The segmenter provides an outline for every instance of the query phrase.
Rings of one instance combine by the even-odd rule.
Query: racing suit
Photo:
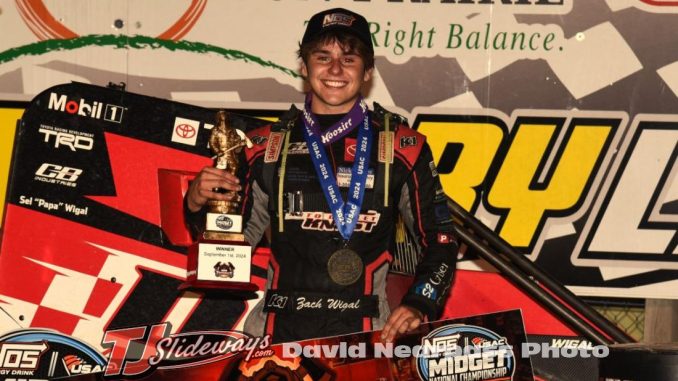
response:
[[[359,278],[353,284],[337,284],[329,274],[328,263],[333,253],[346,245],[336,228],[303,136],[301,114],[294,107],[277,123],[256,129],[247,134],[255,146],[245,151],[246,159],[242,209],[245,225],[245,237],[253,245],[257,244],[270,223],[272,255],[268,266],[265,298],[256,305],[245,323],[245,331],[254,335],[271,334],[275,343],[381,329],[390,313],[385,291],[387,275],[394,251],[396,223],[399,213],[410,232],[416,237],[423,254],[417,266],[413,284],[401,302],[420,311],[431,320],[436,319],[447,296],[455,268],[457,244],[451,233],[451,219],[429,147],[424,136],[406,126],[403,118],[390,114],[375,104],[375,111],[370,111],[373,146],[370,156],[367,186],[357,225],[347,245],[362,258]],[[345,201],[355,152],[357,127],[351,133],[325,148]]]

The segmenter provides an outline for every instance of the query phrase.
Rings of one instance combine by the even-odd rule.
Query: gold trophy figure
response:
[[[235,193],[232,201],[211,200],[207,203],[206,226],[201,238],[189,248],[187,262],[187,281],[179,288],[241,290],[254,291],[258,287],[251,283],[251,257],[252,247],[244,240],[242,216],[238,214],[240,197]],[[229,122],[228,115],[225,111],[219,111],[216,116],[216,125],[212,130],[209,140],[209,145],[214,155],[214,166],[219,169],[225,170],[232,174],[237,175],[239,164],[238,155],[244,147],[252,148],[252,143],[242,131],[232,127]]]
[[[212,130],[209,141],[209,145],[214,155],[215,167],[226,171],[235,176],[238,172],[239,164],[238,155],[245,146],[251,149],[252,143],[242,131],[231,127],[226,111],[218,111],[216,118],[216,125]],[[237,214],[240,198],[236,193],[232,201],[213,200],[207,201],[208,208],[206,230],[202,236],[206,239],[236,240],[245,241],[242,234],[241,217]],[[240,228],[237,222],[235,228],[226,228],[228,218],[240,222]],[[233,233],[227,236],[222,233]],[[220,220],[223,224],[217,224]]]
[[[244,145],[251,149],[252,143],[242,130],[231,128],[226,111],[218,111],[216,120],[217,124],[212,130],[209,141],[209,146],[214,154],[215,168],[225,170],[233,175],[237,175],[239,164],[238,155]],[[234,201],[208,200],[208,211],[214,213],[223,213],[230,214],[237,213],[237,209],[239,205],[239,196]]]

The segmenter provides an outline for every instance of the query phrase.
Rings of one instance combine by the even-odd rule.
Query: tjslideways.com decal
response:
[[[170,334],[172,325],[167,322],[152,325],[126,328],[106,331],[101,344],[110,349],[109,364],[105,372],[105,377],[139,377],[151,373],[156,369],[175,369],[199,366],[235,357],[241,357],[246,361],[257,358],[269,356],[273,353],[269,348],[271,341],[269,336],[254,337],[240,331],[205,331]]]

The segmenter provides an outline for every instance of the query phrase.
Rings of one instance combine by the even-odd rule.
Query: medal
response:
[[[363,270],[363,263],[359,255],[354,251],[348,248],[343,248],[334,252],[330,257],[327,264],[327,267],[330,278],[337,284],[343,286],[347,286],[353,284],[361,277]]]

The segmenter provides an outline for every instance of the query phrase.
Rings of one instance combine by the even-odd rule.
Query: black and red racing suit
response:
[[[272,253],[267,272],[266,294],[250,313],[245,323],[245,331],[254,335],[270,334],[276,343],[381,329],[390,313],[386,296],[386,277],[394,257],[396,224],[400,215],[410,233],[416,238],[421,253],[412,285],[403,298],[402,304],[416,308],[430,320],[438,317],[449,291],[456,264],[457,243],[452,235],[451,218],[430,149],[424,136],[406,126],[403,118],[391,115],[375,103],[375,112],[370,111],[373,139],[366,190],[357,225],[348,243],[344,242],[335,225],[303,137],[301,115],[294,107],[277,123],[256,129],[248,133],[255,147],[245,150],[245,163],[241,164],[244,180],[242,211],[245,223],[245,238],[255,247],[270,225],[271,235],[270,245]],[[355,152],[357,128],[344,138],[325,147],[345,201]],[[332,280],[328,270],[328,262],[332,254],[347,245],[361,257],[360,277],[350,285],[339,285]],[[194,231],[197,224],[204,223],[204,213],[186,213],[187,221]],[[321,125],[336,122],[341,116],[318,117]],[[284,173],[283,190],[279,189],[280,173]],[[285,133],[291,135],[285,145]],[[286,163],[281,171],[283,156]]]
[[[389,314],[385,290],[387,273],[393,258],[397,219],[400,214],[409,231],[415,236],[423,254],[417,266],[413,284],[402,300],[402,304],[416,308],[431,320],[438,317],[448,293],[455,268],[457,244],[451,233],[451,219],[429,147],[424,136],[406,126],[399,117],[389,117],[390,144],[385,130],[386,112],[375,104],[376,111],[371,113],[373,139],[366,191],[357,225],[347,245],[359,255],[363,264],[359,279],[350,285],[339,285],[332,280],[328,272],[328,262],[332,254],[346,245],[336,228],[303,137],[301,113],[290,112],[280,122],[251,131],[248,135],[255,145],[246,151],[243,211],[246,238],[253,246],[259,241],[270,223],[272,256],[268,266],[266,294],[249,315],[244,330],[253,335],[272,334],[274,343],[337,335],[382,328]],[[357,128],[344,138],[325,148],[345,200],[355,152]],[[282,156],[286,155],[283,189],[279,190]],[[285,155],[285,132],[290,134]]]

